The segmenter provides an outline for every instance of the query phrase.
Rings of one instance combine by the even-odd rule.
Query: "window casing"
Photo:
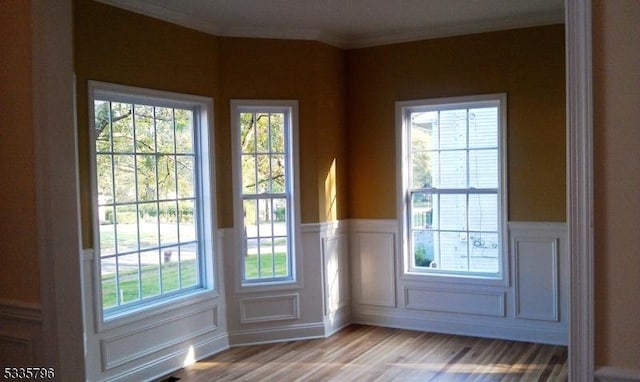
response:
[[[301,262],[296,256],[298,215],[296,189],[297,179],[296,166],[297,101],[286,101],[234,100],[231,106],[233,135],[234,139],[234,171],[235,219],[241,249],[238,263],[240,286],[259,286],[296,283],[296,267]]]
[[[399,207],[403,235],[404,269],[406,274],[421,274],[496,279],[505,279],[506,221],[506,95],[499,94],[468,97],[401,102],[396,105],[400,132],[399,136],[401,185]]]
[[[190,295],[213,287],[212,204],[214,200],[211,185],[208,125],[211,114],[211,101],[205,98],[95,82],[89,82],[92,165],[92,187],[94,199],[94,247],[97,258],[99,279],[94,284],[99,296],[101,317],[107,320]]]

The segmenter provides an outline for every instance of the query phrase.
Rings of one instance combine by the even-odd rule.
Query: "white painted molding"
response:
[[[615,367],[607,366],[598,368],[595,372],[595,376],[597,381],[604,382],[640,382],[640,370],[634,369],[627,369]]]
[[[273,295],[258,297],[248,297],[240,300],[240,323],[244,324],[251,323],[267,322],[287,320],[295,320],[300,319],[300,311],[299,307],[300,293],[289,293],[291,294]],[[285,308],[280,310],[277,308]]]
[[[317,322],[319,323],[300,324],[272,327],[262,327],[255,329],[248,329],[229,331],[229,342],[231,347],[283,342],[297,340],[316,339],[325,337],[325,326],[323,322]]]
[[[594,300],[593,205],[593,170],[592,71],[592,22],[591,17],[592,7],[591,0],[565,0],[566,29],[567,115],[567,208],[568,230],[568,253],[570,265],[569,354],[569,380],[575,382],[594,381]]]
[[[75,119],[72,28],[72,0],[44,1],[32,0],[32,49],[34,140],[39,271],[43,322],[44,365],[56,368],[56,376],[60,381],[85,380],[85,368],[80,264],[81,258],[78,179],[77,140]]]

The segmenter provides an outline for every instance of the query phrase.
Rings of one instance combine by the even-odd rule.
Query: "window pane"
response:
[[[112,126],[113,152],[130,153],[134,151],[133,128],[133,120],[131,116],[131,105],[129,104],[112,102],[112,114],[111,118]]]
[[[486,108],[469,109],[469,148],[493,148],[498,146],[498,111],[497,107],[492,107]]]
[[[156,157],[153,155],[137,155],[136,160],[137,174],[136,172],[137,181],[138,201],[151,201],[157,199],[157,190],[156,167]]]
[[[141,288],[142,292],[142,298],[156,296],[160,294],[160,273],[159,269],[160,265],[160,253],[158,249],[146,251],[140,253],[141,262],[141,276],[142,284]]]
[[[176,150],[179,153],[193,153],[194,138],[193,129],[193,113],[191,110],[175,109],[175,128]]]
[[[486,273],[495,273],[499,272],[499,241],[497,233],[488,233],[470,232],[470,271]]]
[[[436,167],[439,154],[436,152],[418,151],[412,153],[412,165],[411,180],[413,188],[425,188],[434,187],[435,185],[433,181],[434,169],[434,164]]]
[[[195,243],[180,245],[180,266],[181,284],[183,288],[197,285],[199,278],[198,276],[199,270],[196,253],[197,253],[197,247]]]
[[[411,129],[410,133],[411,137],[411,149],[415,151],[418,150],[433,150],[438,148],[438,112],[419,112],[417,113],[411,113]]]
[[[179,201],[179,228],[180,240],[181,242],[194,241],[197,239],[196,232],[195,219],[194,215],[195,211],[194,201],[192,200]]]
[[[285,277],[289,276],[289,260],[287,240],[286,237],[275,237],[273,243],[274,249],[275,272],[274,277]]]
[[[178,239],[178,228],[177,219],[176,202],[170,201],[172,202],[163,202],[159,203],[160,227],[160,242],[163,246],[170,244],[177,243]]]
[[[265,153],[269,152],[269,115],[264,113],[257,113],[256,116],[256,138],[257,140],[256,145],[258,153]]]
[[[269,188],[270,184],[270,160],[269,155],[257,155],[256,159],[257,171],[257,177],[258,175],[257,184],[257,193],[272,192]]]
[[[115,224],[113,224],[114,218],[113,207],[109,206],[105,206],[103,207],[99,207],[99,212],[101,217],[105,217],[103,218],[106,219],[101,221],[99,226],[100,246],[100,255],[105,256],[110,255],[115,253],[116,246],[115,245]]]
[[[173,120],[173,109],[167,108],[155,107],[155,117],[157,140],[156,138],[157,146],[157,152],[164,153],[174,153],[175,151],[174,131]]]
[[[245,233],[246,237],[253,238],[258,237],[258,227],[257,222],[258,220],[257,200],[244,200],[243,203],[244,217]]]
[[[194,158],[190,156],[177,156],[177,172],[178,194],[178,198],[189,198],[195,196],[194,189]]]
[[[271,167],[272,177],[271,179],[272,183],[271,185],[273,193],[283,193],[285,190],[285,179],[286,175],[285,168],[285,155],[271,155]]]
[[[487,150],[472,150],[469,154],[469,186],[477,188],[498,188],[498,153],[497,149],[491,149]]]
[[[140,247],[143,248],[159,247],[158,217],[158,210],[157,203],[153,202],[151,203],[143,203],[138,206],[139,225]]]
[[[440,229],[445,230],[458,230],[462,231],[467,229],[467,210],[466,195],[460,194],[444,194],[440,196],[439,212],[440,222]]]
[[[138,249],[137,213],[135,204],[130,204],[126,205],[116,206],[116,214],[115,214],[117,238],[117,252],[120,253],[139,250]]]
[[[273,218],[274,228],[273,232],[274,236],[287,236],[287,203],[285,198],[274,198],[273,201]]]
[[[164,293],[176,290],[180,288],[180,281],[179,274],[180,270],[179,263],[179,250],[177,246],[169,247],[162,248],[163,261],[161,265],[162,292]]]
[[[110,108],[110,103],[106,101],[94,101],[94,110],[96,135],[96,152],[111,152],[111,135]]]
[[[118,203],[134,202],[136,198],[136,193],[135,172],[136,168],[134,164],[134,155],[113,155],[114,165],[115,197],[115,201]]]
[[[271,199],[258,199],[258,214],[260,226],[260,237],[273,236],[271,217],[272,217],[272,210]]]
[[[101,280],[102,300],[103,308],[109,308],[117,305],[117,296],[118,292],[116,274],[116,262],[114,256],[109,258],[104,258],[100,260],[101,266],[100,265],[101,273]]]
[[[455,151],[446,151],[440,153],[440,166],[439,170],[440,180],[439,188],[467,188],[467,155],[465,150]]]
[[[153,121],[153,108],[148,106],[143,106],[135,105],[135,115],[136,145],[136,151],[142,153],[151,153],[155,152],[155,127]]]
[[[113,181],[112,164],[111,160],[112,156],[107,154],[106,155],[98,154],[96,157],[96,164],[97,180],[99,200],[98,199],[99,204],[112,203],[113,201]]]
[[[136,301],[140,299],[139,288],[139,284],[138,253],[118,257],[118,274],[120,302],[123,304]]]
[[[285,146],[284,123],[284,113],[272,113],[271,116],[271,153],[285,153]]]
[[[169,155],[159,155],[157,159],[158,161],[157,167],[158,179],[158,196],[160,200],[172,199],[176,197],[176,191],[175,156]]]
[[[240,144],[242,153],[255,153],[255,127],[252,113],[240,113]]]
[[[275,268],[276,264],[274,260],[273,245],[273,240],[270,238],[266,239],[260,239],[260,262],[259,273],[260,277],[275,277]]]
[[[425,229],[429,228],[433,228],[434,224],[433,215],[433,195],[428,193],[412,193],[412,205],[411,212],[412,216],[411,221],[412,228],[421,228]]]
[[[440,149],[461,149],[467,147],[467,116],[466,109],[459,110],[446,110],[440,112]]]
[[[242,173],[242,194],[256,194],[256,182],[255,164],[256,166],[255,159],[256,159],[254,155],[242,155],[241,159]]]
[[[440,240],[440,262],[437,267],[444,270],[457,271],[467,271],[468,269],[467,235],[463,232],[440,232],[439,236]]]
[[[412,240],[413,247],[414,265],[417,267],[430,267],[435,258],[434,235],[438,232],[422,230],[413,231],[413,242]]]
[[[497,194],[469,194],[469,229],[476,231],[489,231],[498,232],[498,215]]]

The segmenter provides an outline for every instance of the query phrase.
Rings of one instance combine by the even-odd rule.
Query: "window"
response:
[[[211,242],[212,222],[207,128],[211,101],[203,98],[100,83],[90,82],[92,133],[95,250],[99,260],[99,280],[97,287],[101,290],[102,310],[105,317],[165,299],[177,297],[207,287],[212,276],[212,251]]]
[[[505,181],[505,125],[506,95],[489,95],[463,98],[404,102],[398,103],[398,111],[402,125],[402,199],[401,206],[407,255],[405,268],[409,273],[456,274],[468,276],[501,277],[503,270],[503,242],[506,217]]]
[[[294,160],[297,102],[293,101],[232,101],[232,121],[234,140],[234,160],[236,195],[235,214],[241,240],[241,256],[240,263],[242,285],[290,282],[295,281],[295,242],[296,210]]]

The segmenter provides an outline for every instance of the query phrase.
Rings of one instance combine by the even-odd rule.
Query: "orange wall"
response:
[[[344,51],[317,42],[216,37],[87,0],[75,0],[74,5],[74,62],[77,80],[81,198],[84,247],[91,246],[91,212],[88,139],[87,80],[96,80],[214,97],[218,215],[219,227],[233,226],[231,171],[231,142],[229,110],[229,99],[294,99],[299,100],[300,138],[301,213],[303,222],[311,223],[347,217],[346,198],[345,105]],[[335,216],[327,214],[329,204],[324,197],[325,180],[335,158],[337,165],[335,178],[337,201],[330,204],[338,207]]]
[[[0,4],[0,92],[0,174],[4,175],[0,183],[0,300],[12,300],[33,303],[39,302],[40,298],[38,276],[37,222],[35,193],[34,140],[32,111],[31,20],[30,2],[22,0],[2,0]]]
[[[216,98],[217,78],[217,38],[206,34],[87,0],[75,0],[74,5],[74,69],[76,74],[78,127],[83,243],[84,247],[90,247],[92,242],[89,158],[88,109],[87,80],[94,80],[198,95]],[[215,150],[226,149],[217,142]]]
[[[597,0],[594,4],[593,34],[594,106],[594,199],[596,323],[596,365],[610,366],[640,370],[640,242],[638,238],[640,227],[640,3],[636,0],[605,1]]]
[[[394,101],[505,92],[508,97],[508,157],[509,219],[519,221],[565,221],[565,126],[564,27],[559,25],[438,39],[361,49],[349,51],[348,73],[349,175],[349,217],[354,218],[396,218],[396,170]]]
[[[346,205],[346,175],[344,115],[344,64],[343,53],[338,49],[316,42],[283,40],[228,38],[220,37],[220,78],[222,107],[217,110],[224,140],[230,145],[229,116],[229,99],[293,99],[299,101],[299,157],[301,192],[301,222],[309,223],[346,218],[347,209],[340,206]],[[335,217],[328,213],[330,201],[325,201],[325,181],[335,158],[337,164],[339,195]],[[218,177],[222,179],[231,179],[231,165],[229,156],[223,156],[224,164]],[[230,202],[221,205],[223,216],[232,216]],[[232,196],[230,185],[223,195],[226,200],[230,200]]]

